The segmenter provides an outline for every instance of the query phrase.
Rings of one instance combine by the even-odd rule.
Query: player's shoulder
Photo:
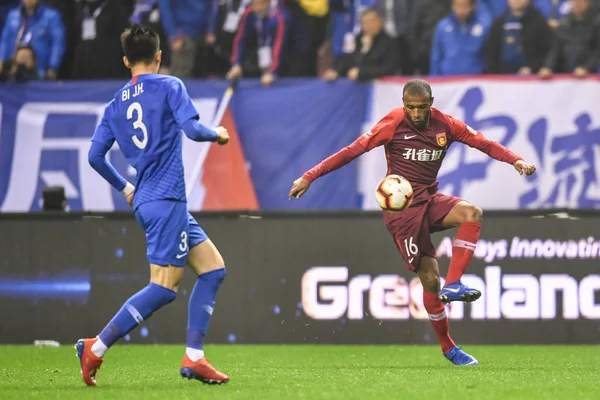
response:
[[[45,5],[40,5],[40,10],[42,14],[45,18],[52,19],[60,17],[60,12],[56,9],[52,7]]]
[[[449,15],[438,21],[437,27],[438,29],[443,30],[447,28],[448,27],[453,27],[456,23],[455,24],[456,19]]]
[[[405,118],[406,117],[406,113],[404,107],[397,107],[388,112],[387,117],[392,117],[398,120],[398,123],[402,122]]]
[[[456,119],[449,114],[445,113],[440,110],[436,108],[432,107],[431,110],[430,118],[433,120],[440,122],[449,126],[453,125]]]

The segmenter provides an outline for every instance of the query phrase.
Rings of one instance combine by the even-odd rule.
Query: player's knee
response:
[[[422,285],[425,291],[429,293],[438,293],[440,290],[440,276],[432,271],[431,273],[423,274],[420,277]]]
[[[464,222],[476,222],[481,223],[483,218],[483,211],[482,209],[478,207],[473,205],[469,205],[466,209],[465,211]]]

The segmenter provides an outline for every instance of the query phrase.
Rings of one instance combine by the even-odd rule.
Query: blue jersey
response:
[[[135,77],[116,93],[114,99],[107,105],[103,117],[94,134],[92,141],[101,143],[110,148],[115,140],[129,163],[137,171],[135,183],[134,209],[147,202],[159,200],[171,200],[186,202],[184,174],[182,155],[182,127],[189,119],[198,119],[198,112],[192,102],[182,81],[175,77],[151,74],[144,74]]]

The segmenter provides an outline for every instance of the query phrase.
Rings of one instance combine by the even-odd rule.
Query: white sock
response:
[[[195,362],[203,358],[204,358],[204,351],[200,349],[195,349],[187,347],[186,350],[186,354],[191,361]]]
[[[103,357],[103,356],[108,349],[108,348],[98,337],[97,339],[92,346],[91,351],[98,357]]]

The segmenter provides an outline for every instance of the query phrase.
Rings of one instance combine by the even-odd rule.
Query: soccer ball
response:
[[[398,213],[409,207],[411,205],[413,198],[413,190],[409,181],[402,176],[393,174],[394,175],[389,175],[378,182],[376,189],[376,200],[380,208],[386,212],[391,213]]]

